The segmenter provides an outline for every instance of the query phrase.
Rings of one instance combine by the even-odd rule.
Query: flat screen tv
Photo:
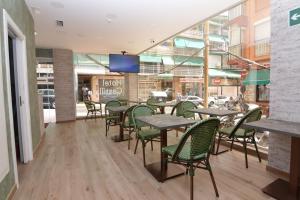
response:
[[[139,56],[131,55],[112,54],[109,54],[109,64],[110,72],[116,72],[135,73],[139,73],[140,69],[140,63]]]

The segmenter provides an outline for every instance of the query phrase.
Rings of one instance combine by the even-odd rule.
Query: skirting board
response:
[[[14,195],[15,194],[17,190],[17,186],[15,184],[11,189],[6,199],[7,200],[12,200]]]
[[[273,167],[268,165],[266,165],[266,170],[272,173],[274,173],[274,174],[279,176],[284,179],[288,180],[289,178],[289,173],[286,172]]]

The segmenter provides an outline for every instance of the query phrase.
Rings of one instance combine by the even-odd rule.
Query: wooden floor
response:
[[[139,146],[137,155],[133,155],[134,141],[133,140],[131,150],[127,150],[127,142],[115,143],[109,138],[105,138],[104,124],[104,120],[98,119],[97,121],[93,120],[86,121],[82,120],[74,122],[58,124],[50,124],[47,129],[46,137],[34,161],[27,165],[22,165],[19,167],[20,175],[20,186],[13,199],[28,200],[42,200],[46,199],[65,200],[97,200],[107,200],[111,199],[118,200],[123,199],[144,200],[158,200],[162,199],[181,200],[189,199],[189,176],[183,176],[161,183],[157,182],[148,172],[143,166],[142,159],[141,146]],[[261,192],[261,188],[278,178],[265,170],[266,161],[259,163],[257,157],[249,156],[249,169],[245,169],[244,159],[244,155],[238,151],[233,151],[217,156],[211,156],[211,161],[212,167],[220,195],[220,199],[226,199],[230,200],[239,199],[272,199]],[[195,180],[195,199],[216,199],[211,181],[208,172],[200,169],[196,171]],[[159,160],[158,143],[155,143],[153,153],[148,145],[146,153],[146,159],[148,163]],[[173,131],[168,136],[169,144],[178,142]],[[110,136],[117,134],[119,129],[117,127],[110,130]]]

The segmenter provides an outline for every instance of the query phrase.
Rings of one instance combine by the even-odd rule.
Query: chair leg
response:
[[[144,167],[146,167],[145,154],[145,147],[146,145],[144,141],[142,141],[143,157],[143,161]]]
[[[178,137],[178,130],[176,130],[176,137]]]
[[[217,188],[213,174],[211,168],[210,164],[208,162],[208,170],[212,181],[215,192],[216,193],[216,197],[219,197],[218,189]]]
[[[231,151],[232,151],[234,142],[234,138],[233,138],[231,143],[230,150]]]
[[[261,161],[261,159],[258,149],[255,139],[254,135],[253,137],[253,141],[255,148],[259,161],[260,163]]]
[[[216,154],[218,154],[219,150],[220,142],[222,137],[220,133],[218,135],[218,141],[217,145]]]
[[[129,134],[128,132],[129,137],[128,142],[128,150],[130,150],[130,140],[131,140],[130,136],[131,132],[129,128]]]
[[[153,152],[153,140],[151,138],[151,149]]]
[[[135,147],[134,153],[135,155],[137,150],[139,139],[137,139]]]
[[[246,138],[244,138],[243,144],[245,156],[245,160],[246,168],[248,168],[248,164],[247,151],[247,147]]]
[[[85,122],[87,120],[89,113],[89,112],[88,110],[86,117],[85,118]]]
[[[129,133],[128,146],[128,150],[130,150],[130,146],[131,134],[132,133],[130,127],[129,129]]]
[[[106,119],[106,136],[107,138],[108,130],[108,121]]]
[[[189,168],[190,182],[190,200],[193,200],[194,192],[194,185],[193,187],[194,181],[193,179],[194,175],[194,170],[193,166],[190,166]]]

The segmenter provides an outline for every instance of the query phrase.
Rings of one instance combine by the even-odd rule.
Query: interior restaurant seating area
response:
[[[99,200],[182,200],[213,199],[236,200],[300,200],[300,94],[299,90],[300,70],[300,2],[296,0],[163,0],[127,0],[0,0],[0,200]]]

